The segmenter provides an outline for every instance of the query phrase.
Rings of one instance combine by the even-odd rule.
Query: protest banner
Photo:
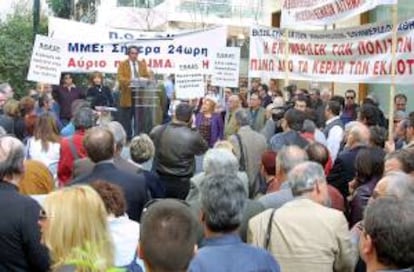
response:
[[[201,62],[197,61],[190,62],[183,60],[177,63],[175,71],[175,94],[177,99],[187,99],[198,98],[203,97],[205,93],[204,86],[204,77],[202,71],[202,66]]]
[[[239,86],[239,81],[240,59],[240,47],[225,47],[215,50],[213,55],[212,68],[212,74],[211,83],[213,86],[228,87],[233,87],[235,88]]]
[[[316,26],[322,26],[334,24],[338,21],[347,19],[372,9],[380,5],[392,5],[397,3],[397,0],[284,0],[282,5],[281,20],[281,28],[298,28],[311,25]]]
[[[392,58],[391,50],[393,25],[389,23],[379,23],[352,28],[326,31],[309,31],[305,32],[295,31],[289,31],[289,43],[284,40],[281,29],[262,27],[251,27],[250,44],[249,77],[260,77],[285,78],[285,72],[289,73],[289,79],[326,82],[365,83],[391,83]],[[396,55],[396,66],[395,83],[400,84],[411,84],[414,80],[414,19],[404,20],[398,24]],[[284,59],[284,51],[288,44],[289,55],[288,60]]]
[[[61,53],[64,49],[64,43],[54,39],[44,36],[40,35],[36,35],[35,42],[33,48],[30,65],[27,77],[27,80],[38,82],[53,84],[60,84],[61,68],[62,64],[61,59]]]
[[[174,63],[179,59],[189,57],[194,60],[201,61],[204,73],[210,73],[211,67],[210,61],[211,57],[211,50],[217,47],[223,47],[226,45],[227,31],[227,27],[219,27],[210,29],[173,33],[147,32],[132,30],[124,30],[114,29],[50,17],[49,20],[49,36],[67,41],[66,49],[62,53],[63,65],[62,70],[68,72],[85,72],[98,71],[108,73],[116,73],[119,61],[126,59],[126,50],[129,45],[137,45],[139,48],[139,59],[144,59],[154,73],[174,73]]]

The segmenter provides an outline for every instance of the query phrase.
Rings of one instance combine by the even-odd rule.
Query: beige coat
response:
[[[232,135],[236,133],[238,128],[235,116],[236,112],[241,109],[239,109],[232,112],[228,111],[225,116],[224,131],[224,138],[227,139]]]
[[[351,237],[346,219],[342,213],[336,210],[325,207],[311,200],[303,198],[299,198],[287,203],[275,212],[271,228],[272,228],[269,249],[280,265],[283,272],[349,272],[354,271],[354,266],[357,259],[357,252],[356,247],[351,242]],[[250,219],[249,224],[247,241],[255,246],[264,247],[265,236],[267,227],[272,209],[269,209]]]
[[[265,151],[267,147],[266,142],[266,138],[261,134],[251,129],[250,126],[243,126],[237,131],[240,136],[243,147],[243,151],[245,160],[246,167],[246,171],[249,181],[249,193],[250,197],[255,197],[258,192],[259,186],[259,174],[261,163],[261,156]],[[237,158],[240,163],[241,151],[240,146],[238,141],[235,135],[229,136],[229,140],[234,147],[235,153]]]

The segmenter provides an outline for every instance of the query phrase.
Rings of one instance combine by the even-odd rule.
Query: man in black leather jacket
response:
[[[195,168],[195,155],[201,155],[207,151],[208,145],[197,131],[190,128],[192,121],[192,107],[186,103],[181,103],[176,107],[175,114],[173,121],[165,125],[155,127],[151,132],[150,136],[154,143],[156,150],[153,164],[153,168],[161,178],[166,190],[166,197],[173,198],[185,199],[188,193],[190,185],[190,178],[193,176]]]

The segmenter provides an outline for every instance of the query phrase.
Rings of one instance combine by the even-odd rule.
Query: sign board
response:
[[[298,28],[311,25],[316,26],[332,25],[338,21],[348,19],[381,5],[388,5],[397,4],[397,0],[284,0],[282,5],[281,28]]]
[[[289,31],[288,46],[282,36],[283,32],[279,29],[263,27],[251,27],[250,42],[249,77],[261,77],[284,78],[287,71],[290,79],[323,82],[368,83],[391,83],[391,66],[392,23],[378,23],[354,28],[325,31]],[[410,19],[399,22],[396,55],[396,84],[412,84],[414,80],[414,19]],[[285,58],[285,47],[288,47],[288,59]]]
[[[240,57],[240,47],[225,47],[216,50],[213,55],[212,63],[212,76],[211,83],[213,86],[228,87],[238,87],[239,83]]]
[[[27,76],[27,80],[38,82],[53,84],[59,84],[60,82],[62,63],[61,55],[64,50],[64,43],[55,39],[40,35],[36,35],[35,43],[34,43],[29,70]]]
[[[49,20],[49,36],[67,41],[66,46],[62,53],[63,65],[62,70],[66,72],[87,72],[98,71],[106,73],[116,73],[119,62],[127,58],[126,53],[128,45],[135,45],[139,47],[139,59],[144,59],[153,72],[166,74],[173,73],[175,62],[183,58],[189,58],[194,61],[200,61],[203,68],[203,73],[210,73],[211,67],[210,60],[212,57],[212,49],[219,47],[225,47],[227,35],[227,28],[223,27],[201,30],[181,32],[177,33],[146,32],[133,30],[122,30],[109,28],[61,19],[51,17]]]
[[[177,63],[175,74],[175,93],[177,99],[188,99],[204,97],[205,92],[204,87],[204,77],[202,71],[202,66],[200,62],[192,62],[185,61]]]

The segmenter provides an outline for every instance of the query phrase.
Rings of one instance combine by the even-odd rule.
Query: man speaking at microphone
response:
[[[130,86],[131,81],[135,79],[142,78],[150,78],[150,73],[144,60],[140,61],[138,59],[139,48],[134,45],[128,47],[127,52],[128,58],[120,63],[118,68],[117,77],[119,84],[120,97],[119,104],[119,116],[120,122],[124,128],[126,132],[128,141],[133,137],[132,126],[132,118],[134,118],[134,111],[132,93]],[[134,123],[138,122],[140,121],[134,119]]]

